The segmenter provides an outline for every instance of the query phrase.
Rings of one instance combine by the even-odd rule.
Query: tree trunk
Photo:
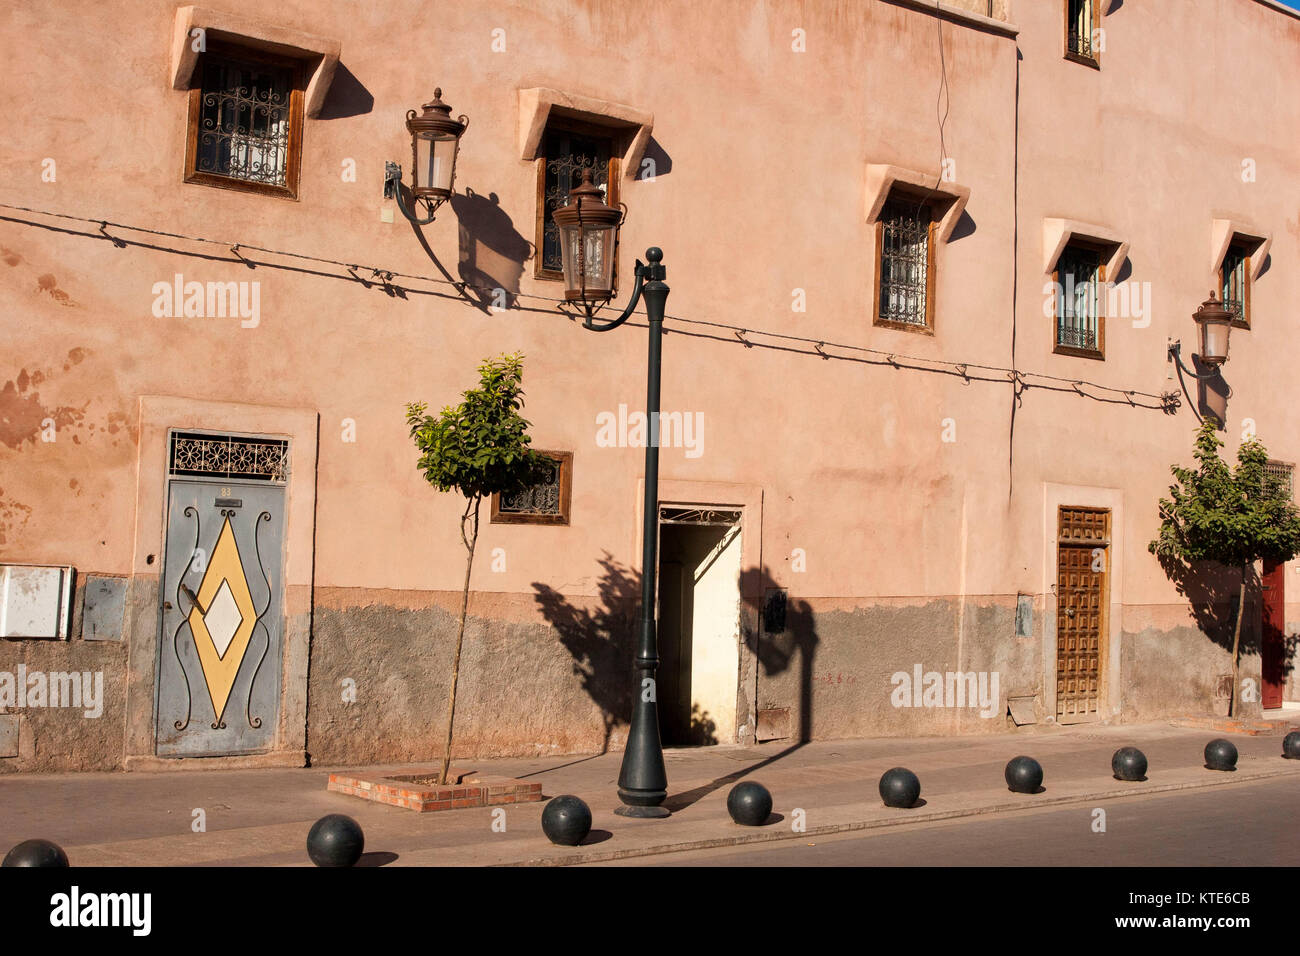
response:
[[[452,747],[454,718],[459,668],[466,622],[471,573],[478,530],[478,519],[480,498],[476,495],[468,502],[466,511],[462,518],[461,535],[467,551],[467,558],[457,637],[452,666],[446,725],[446,731],[443,763],[439,779],[440,785],[447,786]],[[466,533],[467,523],[470,527],[470,533]]]
[[[1236,617],[1232,653],[1232,687],[1230,697],[1230,704],[1229,717],[1237,717],[1239,712],[1239,649],[1241,630],[1246,604],[1246,596],[1248,566],[1243,566],[1241,570],[1241,583],[1239,595],[1238,610]]]

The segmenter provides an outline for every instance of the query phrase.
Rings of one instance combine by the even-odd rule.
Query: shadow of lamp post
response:
[[[628,304],[620,316],[609,322],[596,322],[595,311],[613,296],[614,251],[623,213],[605,204],[601,190],[592,183],[590,168],[583,170],[581,183],[570,192],[568,203],[553,213],[560,237],[566,300],[580,305],[585,312],[584,329],[605,333],[628,321],[641,297],[645,296],[648,327],[647,415],[651,422],[645,457],[640,625],[634,668],[634,700],[629,732],[618,780],[618,794],[623,805],[614,812],[628,817],[661,818],[671,814],[662,804],[667,795],[667,781],[658,721],[655,674],[659,663],[654,613],[657,554],[658,412],[660,408],[661,343],[665,304],[669,291],[660,248],[652,247],[645,252],[648,265],[636,260],[635,283]]]
[[[433,100],[423,105],[421,114],[417,115],[414,109],[407,111],[406,126],[411,135],[413,164],[411,193],[413,206],[418,210],[422,204],[428,215],[421,219],[403,197],[402,170],[400,165],[389,161],[385,163],[385,198],[395,198],[402,214],[413,224],[424,225],[433,221],[438,207],[453,195],[454,174],[460,139],[468,125],[468,118],[462,114],[456,119],[451,118],[451,107],[441,100],[441,88],[436,88]]]

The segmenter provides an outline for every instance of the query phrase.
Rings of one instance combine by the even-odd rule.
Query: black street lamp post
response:
[[[648,265],[636,260],[634,288],[627,306],[618,318],[601,324],[594,320],[594,305],[611,297],[614,241],[621,215],[603,203],[599,190],[592,187],[586,171],[582,183],[571,192],[569,204],[556,210],[553,216],[560,230],[567,300],[581,302],[587,312],[584,328],[605,333],[627,322],[643,294],[648,322],[648,347],[646,412],[650,426],[644,468],[642,587],[639,633],[634,664],[634,704],[618,782],[618,794],[623,805],[614,812],[627,817],[660,818],[671,815],[662,805],[667,795],[667,779],[658,722],[656,672],[659,663],[655,611],[656,595],[660,392],[663,320],[669,287],[664,281],[666,273],[660,248],[652,247],[645,252]]]

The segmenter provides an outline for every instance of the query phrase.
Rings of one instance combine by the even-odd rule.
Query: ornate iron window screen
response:
[[[660,524],[677,525],[717,526],[729,527],[740,523],[742,514],[740,509],[660,506]]]
[[[1096,56],[1093,46],[1093,4],[1097,0],[1068,0],[1067,11],[1067,52],[1094,60]]]
[[[501,494],[499,500],[499,512],[510,514],[545,515],[561,515],[561,461],[552,458],[549,478],[545,481],[531,486],[513,494]]]
[[[287,482],[289,440],[174,431],[170,435],[169,476],[244,479],[280,484]]]
[[[929,206],[923,203],[891,198],[885,204],[880,218],[882,228],[880,274],[879,320],[922,326],[927,326],[927,302],[931,214]]]
[[[1244,321],[1248,318],[1245,313],[1246,291],[1246,273],[1248,257],[1240,247],[1230,247],[1225,255],[1221,272],[1221,299],[1223,307],[1234,314],[1235,318]]]
[[[1294,498],[1294,465],[1277,461],[1269,461],[1265,467],[1265,474],[1277,479],[1285,490],[1288,498]]]
[[[286,187],[293,75],[291,69],[208,54],[204,59],[196,160],[196,171],[247,182]]]
[[[1094,250],[1076,247],[1067,247],[1060,256],[1057,274],[1057,345],[1095,351],[1099,350],[1100,254]]]
[[[570,191],[580,183],[582,169],[592,169],[592,182],[606,192],[606,201],[610,202],[608,186],[608,176],[611,147],[611,141],[562,130],[548,130],[544,140],[545,172],[543,207],[543,227],[541,265],[544,270],[561,273],[563,268],[562,253],[558,228],[553,219],[553,212],[567,203]]]

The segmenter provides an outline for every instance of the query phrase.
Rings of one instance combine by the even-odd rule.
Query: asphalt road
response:
[[[626,865],[653,866],[1057,866],[1300,866],[1300,781],[1293,777],[1204,790],[1107,801],[1058,809],[972,817],[958,821],[801,840],[793,839],[747,847],[685,852],[626,861]],[[1096,807],[1105,810],[1105,832],[1094,832]]]

